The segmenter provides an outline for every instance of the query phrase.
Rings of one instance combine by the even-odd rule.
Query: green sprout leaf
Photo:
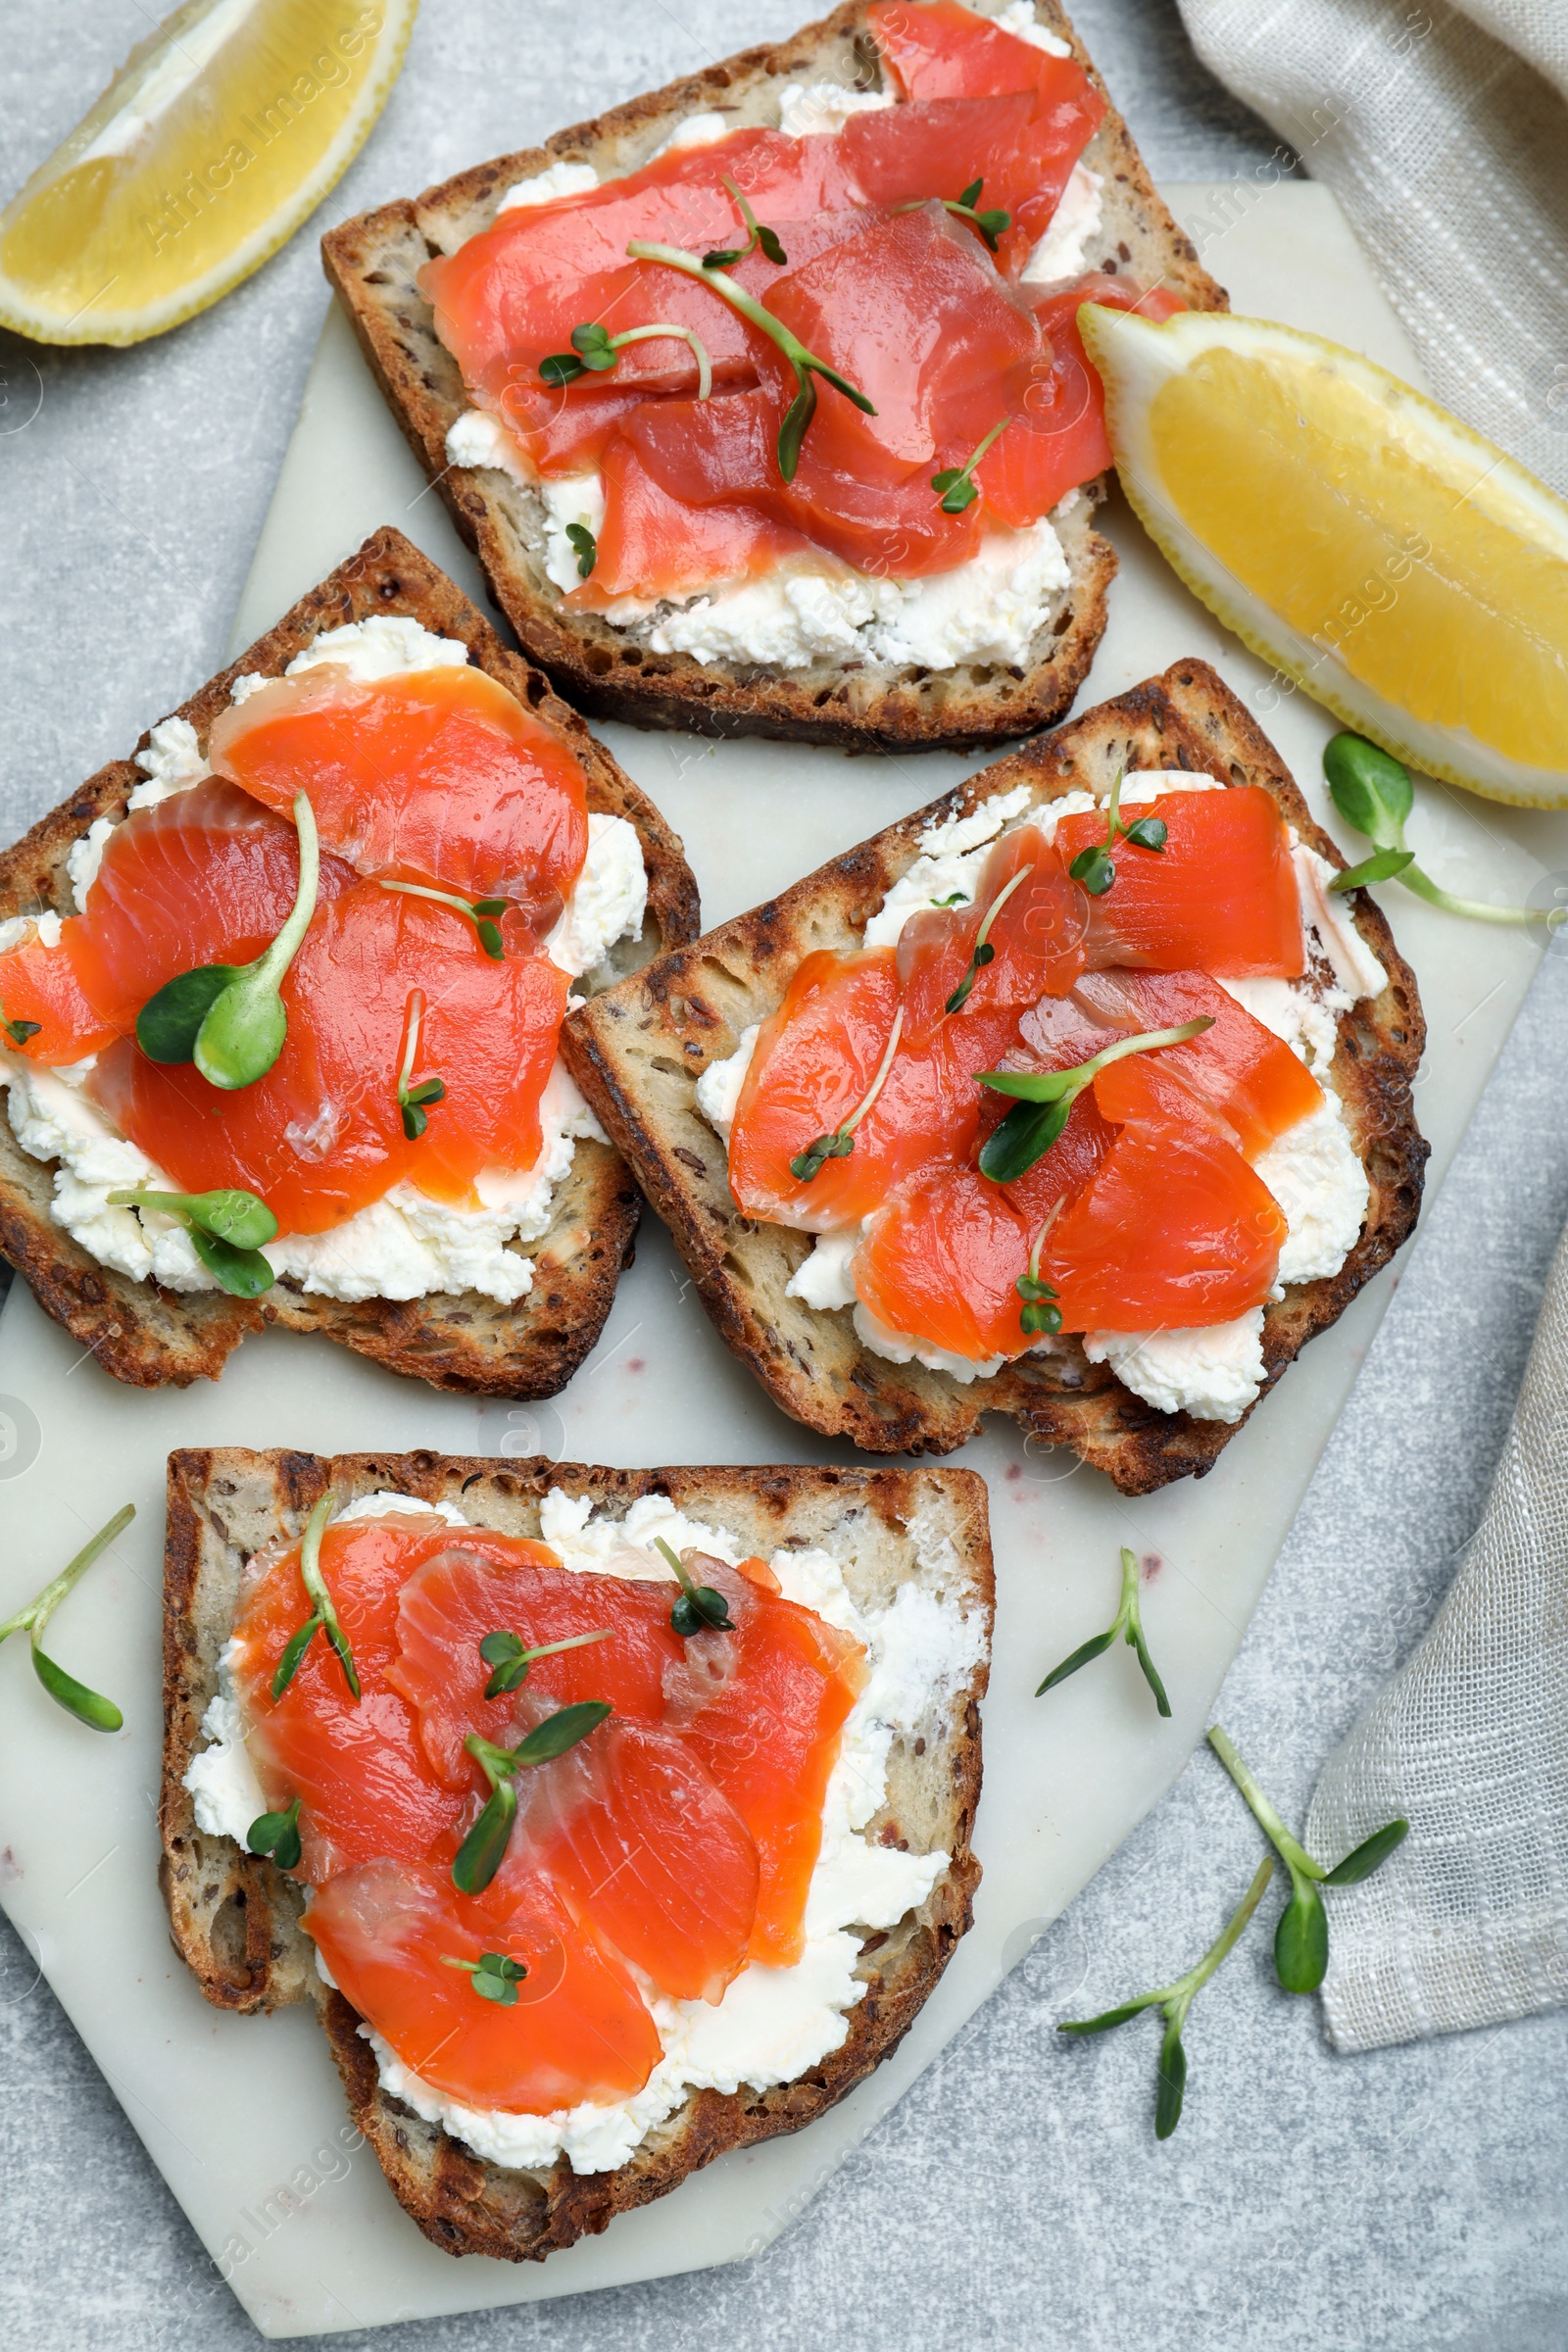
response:
[[[585,524],[571,523],[565,526],[565,536],[576,554],[576,568],[579,578],[585,580],[593,573],[597,561],[597,542],[594,534]]]
[[[1020,1325],[1024,1333],[1032,1337],[1044,1333],[1054,1335],[1060,1331],[1062,1320],[1060,1309],[1054,1302],[1059,1296],[1054,1286],[1040,1274],[1041,1251],[1057,1210],[1054,1209],[1040,1227],[1034,1239],[1025,1273],[1016,1278],[1015,1289],[1024,1303],[1020,1310]]]
[[[748,231],[746,242],[741,247],[710,251],[703,256],[703,267],[708,270],[728,269],[755,249],[760,249],[770,263],[779,268],[786,266],[787,256],[775,231],[758,221],[744,195],[730,178],[721,175],[723,184],[737,204]]]
[[[407,1001],[404,1049],[396,1085],[396,1098],[406,1138],[412,1142],[421,1139],[428,1125],[428,1107],[445,1100],[444,1080],[432,1076],[416,1085],[412,1080],[425,1009],[423,991],[414,988]]]
[[[1005,1115],[981,1150],[978,1162],[981,1173],[998,1184],[1011,1183],[1028,1171],[1064,1131],[1073,1102],[1101,1070],[1128,1055],[1187,1042],[1212,1026],[1212,1016],[1201,1016],[1178,1027],[1127,1036],[1086,1062],[1054,1072],[983,1071],[976,1074],[977,1083],[1016,1099],[1016,1107]]]
[[[122,1728],[123,1714],[114,1702],[72,1677],[41,1649],[41,1640],[52,1615],[96,1559],[135,1518],[134,1505],[126,1504],[89,1540],[68,1564],[32,1600],[0,1625],[0,1642],[19,1630],[28,1632],[34,1672],[45,1690],[63,1708],[91,1729],[112,1734]]]
[[[1401,874],[1414,862],[1414,854],[1406,850],[1388,849],[1379,851],[1359,864],[1337,873],[1328,886],[1331,891],[1342,894]]]
[[[989,906],[979,926],[967,967],[959,983],[946,1001],[945,1013],[951,1015],[959,1011],[968,1000],[980,971],[995,958],[995,948],[991,945],[989,936],[992,925],[1007,902],[1034,871],[1032,862],[1020,868],[1007,882]]]
[[[1442,888],[1428,876],[1405,847],[1404,827],[1413,806],[1413,787],[1407,771],[1396,758],[1362,736],[1345,730],[1333,737],[1323,752],[1324,772],[1336,810],[1353,829],[1370,837],[1381,854],[1337,876],[1330,887],[1342,893],[1377,880],[1397,878],[1405,888],[1435,906],[1464,918],[1516,927],[1540,923],[1553,930],[1568,919],[1568,908],[1512,907],[1461,898]]]
[[[554,1760],[590,1734],[613,1711],[608,1701],[581,1701],[561,1708],[538,1724],[514,1749],[506,1750],[472,1733],[465,1740],[466,1749],[482,1766],[492,1792],[459,1849],[452,1866],[452,1879],[460,1891],[476,1895],[491,1884],[504,1858],[519,1805],[514,1780],[516,1772]]]
[[[516,1815],[518,1802],[515,1788],[508,1778],[495,1784],[492,1792],[462,1844],[452,1866],[452,1878],[460,1892],[480,1893],[491,1884],[504,1858]]]
[[[972,479],[973,469],[1011,421],[1010,416],[1004,416],[984,437],[961,467],[943,469],[931,478],[931,488],[940,494],[940,507],[943,512],[956,515],[965,511],[980,495],[979,487]]]
[[[870,1086],[856,1108],[835,1131],[818,1137],[790,1161],[791,1172],[800,1183],[812,1182],[828,1159],[849,1156],[853,1152],[855,1131],[874,1105],[891,1069],[902,1034],[903,1010],[902,1005],[895,1016],[888,1044]]]
[[[0,1004],[0,1030],[19,1050],[34,1035],[39,1033],[42,1024],[23,1019],[13,1019],[5,1017],[3,1004]]]
[[[629,257],[674,269],[705,284],[774,342],[797,376],[798,391],[781,424],[776,451],[783,480],[794,480],[804,436],[817,406],[815,379],[818,375],[846,396],[863,414],[876,415],[875,407],[858,387],[805,347],[783,323],[719,270],[709,269],[700,257],[670,245],[634,240],[626,248]]]
[[[1010,214],[1005,210],[994,209],[983,212],[975,210],[985,181],[980,177],[971,182],[956,199],[945,198],[939,200],[950,214],[967,220],[974,226],[993,255],[997,254],[999,239],[1010,225]],[[897,213],[912,212],[932,200],[923,198],[908,201],[893,208]]]
[[[1094,897],[1104,895],[1114,883],[1116,871],[1114,863],[1103,845],[1094,845],[1078,853],[1069,863],[1068,873]]]
[[[1182,2034],[1194,1999],[1242,1937],[1273,1876],[1273,1859],[1265,1855],[1239,1906],[1218,1937],[1193,1969],[1172,1983],[1089,2020],[1058,2023],[1057,2032],[1085,2036],[1111,2030],[1157,2006],[1166,2022],[1159,2056],[1155,2111],[1155,2137],[1164,2141],[1176,2131],[1183,2109],[1187,2077],[1187,2061]]]
[[[266,1812],[250,1825],[246,1841],[250,1850],[259,1855],[269,1855],[281,1870],[290,1871],[297,1867],[302,1857],[302,1841],[299,1825],[302,1800],[297,1795],[286,1810]]]
[[[1324,1873],[1322,1884],[1327,1886],[1340,1887],[1359,1883],[1373,1874],[1405,1838],[1409,1831],[1408,1820],[1396,1818],[1372,1835],[1338,1864]]]
[[[403,881],[382,879],[377,885],[388,892],[418,897],[449,907],[473,925],[480,946],[487,956],[496,961],[505,960],[505,949],[498,918],[504,916],[510,905],[509,900],[498,898],[468,901],[457,895],[428,886]]]
[[[442,1965],[468,1972],[474,1993],[501,2006],[514,2006],[518,1997],[516,1986],[528,1975],[525,1965],[506,1955],[494,1952],[483,1952],[477,1961],[464,1959],[454,1955],[441,1954]]]
[[[1046,1677],[1034,1693],[1040,1697],[1108,1649],[1119,1635],[1133,1648],[1161,1717],[1170,1718],[1171,1709],[1165,1690],[1148,1649],[1141,1623],[1139,1571],[1136,1556],[1130,1548],[1121,1548],[1122,1591],[1117,1613],[1108,1630],[1084,1642]]]
[[[154,1209],[184,1224],[197,1256],[227,1293],[245,1298],[256,1298],[271,1287],[276,1277],[260,1247],[276,1236],[277,1219],[264,1201],[249,1193],[228,1187],[191,1196],[139,1186],[109,1194],[108,1204]]]
[[[494,1669],[485,1686],[483,1695],[488,1699],[512,1693],[523,1684],[532,1663],[539,1658],[591,1645],[610,1638],[614,1629],[609,1628],[527,1648],[515,1634],[503,1629],[487,1634],[479,1643],[480,1658]]]
[[[191,1060],[210,1085],[232,1092],[255,1083],[274,1065],[287,1036],[287,1016],[278,989],[307,933],[317,905],[319,865],[317,828],[308,795],[297,794],[292,810],[299,841],[299,877],[293,908],[273,942],[260,958],[246,966],[212,965],[176,976],[149,1000],[136,1019],[137,1043],[150,1059],[168,1062]]]
[[[706,402],[711,391],[711,361],[705,345],[693,329],[670,322],[659,322],[633,328],[613,337],[598,322],[583,322],[572,329],[572,353],[549,355],[540,365],[540,379],[553,388],[561,388],[587,372],[605,372],[614,369],[621,350],[649,339],[678,339],[688,344],[698,364],[698,398]],[[579,558],[580,576],[587,577],[593,562],[584,571]]]
[[[1275,1944],[1276,1976],[1284,1990],[1306,1994],[1319,1988],[1326,1974],[1329,1952],[1328,1917],[1318,1889],[1322,1884],[1351,1885],[1371,1875],[1398,1847],[1409,1828],[1402,1819],[1386,1824],[1330,1872],[1310,1856],[1287,1828],[1221,1726],[1211,1726],[1206,1739],[1244,1797],[1262,1830],[1284,1861],[1291,1878],[1293,1892],[1277,1926]]]
[[[670,1618],[673,1629],[685,1639],[710,1630],[725,1632],[734,1630],[725,1596],[714,1588],[697,1585],[681,1558],[663,1539],[655,1537],[655,1544],[672,1569],[681,1586],[681,1596],[673,1605]]]
[[[322,1631],[339,1661],[348,1689],[357,1704],[363,1696],[354,1657],[320,1568],[319,1555],[322,1537],[334,1504],[331,1493],[321,1496],[310,1514],[301,1538],[300,1576],[314,1606],[309,1617],[285,1644],[273,1676],[271,1694],[274,1700],[282,1698],[317,1632]]]
[[[1168,839],[1168,827],[1165,820],[1157,817],[1146,817],[1135,820],[1121,828],[1123,838],[1136,845],[1156,853],[1164,852]]]

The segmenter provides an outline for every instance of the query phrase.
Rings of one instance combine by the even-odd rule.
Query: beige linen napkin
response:
[[[1341,203],[1416,346],[1436,397],[1560,491],[1568,491],[1568,0],[1178,0],[1196,49],[1216,75],[1264,118]],[[1223,240],[1215,239],[1203,259],[1223,282]]]
[[[1396,1814],[1410,1820],[1410,1837],[1375,1877],[1332,1895],[1331,1968],[1322,1992],[1330,2040],[1350,2051],[1498,2022],[1568,2001],[1568,1235],[1556,1252],[1515,1413],[1484,1517],[1437,1617],[1410,1661],[1367,1710],[1322,1774],[1305,1826],[1307,1850],[1333,1860]]]

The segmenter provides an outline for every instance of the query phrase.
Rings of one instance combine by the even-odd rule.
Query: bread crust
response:
[[[528,1296],[510,1308],[477,1294],[349,1303],[308,1294],[284,1278],[255,1303],[217,1294],[176,1295],[106,1268],[51,1218],[52,1167],[24,1152],[7,1120],[0,1116],[0,1251],[27,1280],[41,1305],[121,1381],[140,1387],[184,1386],[197,1377],[216,1378],[240,1339],[270,1323],[324,1335],[394,1370],[448,1390],[529,1398],[557,1394],[596,1343],[633,1243],[641,1204],[620,1156],[605,1145],[581,1141],[554,1200],[551,1226],[530,1251],[537,1273]],[[466,642],[474,660],[567,744],[584,766],[590,810],[628,818],[638,833],[650,881],[644,937],[612,953],[612,970],[697,936],[698,891],[677,836],[540,672],[512,652],[454,583],[398,531],[379,532],[177,710],[201,739],[229,701],[232,680],[246,671],[276,674],[322,630],[378,614],[408,614],[433,632]],[[105,766],[0,857],[0,918],[75,907],[66,860],[71,849],[98,817],[120,818],[142,774],[133,757]]]
[[[1102,633],[1115,554],[1090,524],[1104,486],[1097,481],[1057,527],[1072,576],[1021,666],[966,663],[947,672],[822,662],[789,674],[654,653],[598,615],[568,613],[544,571],[537,497],[497,469],[448,466],[447,431],[469,404],[456,363],[436,336],[433,311],[416,282],[422,264],[489,224],[506,188],[559,161],[591,161],[605,177],[639,168],[679,119],[719,108],[738,124],[776,118],[776,89],[790,79],[826,77],[868,88],[878,76],[862,0],[853,1],[776,46],[754,48],[554,135],[541,146],[471,168],[411,201],[393,203],[345,222],[322,239],[323,266],[409,443],[438,486],[522,645],[579,708],[595,715],[719,736],[754,734],[865,749],[984,749],[1054,723],[1071,707]],[[1066,16],[1054,0],[1035,0],[1037,21],[1069,41],[1108,110],[1083,159],[1104,181],[1095,267],[1171,288],[1193,309],[1224,309],[1226,298],[1157,196],[1137,149]]]
[[[871,1838],[951,1852],[951,1867],[925,1903],[891,1931],[868,1938],[857,1973],[867,1985],[843,2044],[796,2082],[766,2091],[696,2092],[613,2173],[577,2176],[564,2158],[547,2171],[521,2172],[487,2163],[383,2091],[353,2006],[321,1983],[301,1927],[302,1891],[272,1865],[198,1829],[183,1775],[198,1748],[244,1561],[266,1542],[298,1533],[313,1504],[329,1490],[346,1501],[382,1490],[458,1504],[476,1525],[536,1537],[539,1502],[553,1485],[619,1513],[644,1494],[667,1494],[679,1509],[710,1515],[764,1554],[791,1541],[809,1543],[857,1513],[879,1591],[910,1573],[916,1528],[951,1546],[952,1578],[990,1626],[995,1592],[984,1481],[968,1471],[686,1468],[627,1472],[534,1460],[514,1464],[428,1453],[321,1456],[216,1447],[170,1455],[164,1622],[164,1725],[160,1878],[175,1945],[213,2005],[247,2014],[312,1999],[330,2043],[356,2124],[372,2146],[395,2194],[426,2236],[445,2251],[536,2261],[663,2192],[722,2152],[801,2128],[844,2096],[898,2045],[969,1925],[980,1871],[969,1841],[982,1780],[979,1710],[988,1675],[983,1663],[955,1699],[947,1737],[893,1746],[887,1803],[866,1829]]]
[[[896,1365],[862,1348],[848,1311],[819,1312],[785,1295],[786,1284],[812,1245],[810,1236],[744,1218],[728,1189],[725,1148],[696,1108],[696,1083],[706,1065],[734,1052],[742,1028],[773,1012],[807,952],[854,948],[890,887],[913,861],[923,830],[1023,784],[1037,802],[1078,787],[1107,788],[1118,766],[1185,768],[1269,789],[1303,841],[1338,867],[1344,863],[1260,727],[1207,664],[1188,660],[1015,753],[757,907],[597,999],[567,1023],[562,1048],[579,1085],[671,1232],[719,1333],[786,1413],[821,1434],[847,1438],[875,1453],[950,1451],[979,1433],[984,1411],[1004,1411],[1044,1446],[1065,1445],[1131,1495],[1208,1470],[1240,1426],[1164,1413],[1136,1396],[1107,1366],[1091,1364],[1076,1340],[1026,1356],[968,1386],[915,1364]],[[1341,1015],[1331,1076],[1372,1191],[1363,1234],[1337,1276],[1293,1286],[1264,1311],[1265,1396],[1306,1342],[1333,1323],[1414,1228],[1428,1149],[1415,1124],[1411,1091],[1426,1036],[1415,980],[1375,903],[1362,891],[1348,903],[1357,931],[1390,975],[1383,995]]]

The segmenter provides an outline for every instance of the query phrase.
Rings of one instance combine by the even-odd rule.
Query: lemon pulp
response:
[[[1527,765],[1568,770],[1568,564],[1536,540],[1505,485],[1494,486],[1485,449],[1423,432],[1346,374],[1288,356],[1213,348],[1160,386],[1151,406],[1150,431],[1164,490],[1190,529],[1247,590],[1375,691],[1430,725],[1459,731]]]

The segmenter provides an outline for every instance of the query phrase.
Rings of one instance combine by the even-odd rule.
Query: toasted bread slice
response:
[[[817,870],[795,887],[605,993],[568,1021],[562,1046],[570,1069],[673,1235],[719,1332],[786,1412],[820,1433],[850,1438],[872,1452],[950,1451],[977,1434],[985,1410],[1010,1413],[1034,1439],[1070,1447],[1131,1494],[1208,1470],[1236,1428],[1150,1406],[1074,1343],[1025,1356],[966,1387],[945,1373],[891,1363],[860,1345],[849,1310],[815,1311],[784,1293],[812,1237],[742,1216],[728,1188],[725,1148],[696,1107],[696,1083],[706,1065],[734,1052],[742,1029],[773,1012],[807,952],[853,949],[892,884],[913,861],[924,829],[1025,783],[1037,804],[1074,789],[1107,790],[1118,767],[1185,768],[1270,790],[1304,842],[1338,865],[1344,864],[1267,739],[1211,668],[1191,660],[1093,710]],[[1330,1078],[1369,1179],[1372,1198],[1360,1239],[1337,1276],[1292,1286],[1264,1314],[1266,1392],[1308,1340],[1329,1326],[1412,1230],[1428,1149],[1415,1125],[1410,1091],[1426,1035],[1414,978],[1376,905],[1361,892],[1351,902],[1355,926],[1390,975],[1384,993],[1341,1015]]]
[[[720,735],[751,733],[858,748],[985,748],[1050,725],[1069,709],[1102,635],[1114,553],[1090,526],[1102,486],[1095,483],[1058,525],[1071,573],[1019,667],[968,663],[944,671],[830,661],[788,672],[655,653],[632,633],[594,615],[568,612],[544,568],[544,512],[539,494],[497,468],[448,466],[446,434],[470,402],[416,279],[421,265],[489,225],[507,189],[559,161],[590,162],[604,179],[639,169],[686,117],[718,110],[734,127],[777,123],[781,91],[791,82],[828,80],[865,91],[880,86],[880,68],[861,0],[854,1],[777,46],[752,49],[524,150],[469,170],[422,194],[350,220],[322,239],[323,264],[408,440],[438,485],[523,647],[578,708],[596,715]],[[1107,112],[1082,161],[1103,178],[1102,219],[1085,265],[1174,290],[1192,309],[1225,308],[1226,298],[1155,193],[1136,146],[1107,97]],[[1103,86],[1056,0],[1036,0],[1036,21],[1067,40],[1103,95]]]
[[[314,1503],[328,1490],[346,1502],[381,1490],[457,1505],[476,1527],[537,1538],[540,1500],[554,1485],[617,1516],[650,1492],[724,1526],[759,1553],[837,1540],[856,1600],[884,1603],[915,1578],[992,1618],[993,1587],[986,1488],[973,1472],[776,1468],[678,1468],[642,1472],[411,1454],[316,1455],[226,1448],[176,1452],[169,1458],[160,1875],[175,1944],[214,2005],[247,2013],[313,1999],[333,2050],[356,2123],[369,2141],[397,2197],[431,2241],[447,2251],[537,2260],[668,2189],[722,2151],[798,2129],[838,2101],[899,2043],[967,1928],[980,1872],[969,1843],[981,1779],[979,1709],[988,1674],[982,1663],[956,1693],[938,1732],[916,1740],[894,1739],[885,1804],[864,1830],[868,1840],[951,1854],[951,1866],[920,1908],[865,1941],[857,1974],[867,1987],[843,2044],[796,2082],[767,2089],[695,2093],[615,2171],[578,2176],[564,2157],[549,2171],[518,2171],[485,2162],[383,2091],[356,2011],[321,1982],[300,1924],[303,1891],[271,1864],[198,1829],[183,1777],[197,1749],[245,1561],[277,1535],[297,1535]]]
[[[348,1303],[309,1294],[283,1279],[254,1304],[218,1293],[175,1295],[104,1266],[52,1219],[53,1168],[25,1154],[0,1112],[0,1252],[26,1278],[43,1307],[122,1381],[147,1388],[216,1377],[242,1337],[269,1322],[324,1334],[388,1366],[446,1389],[523,1397],[548,1396],[562,1388],[597,1340],[633,1242],[640,1204],[619,1155],[601,1144],[579,1141],[545,1236],[526,1248],[536,1266],[533,1290],[513,1307],[476,1294]],[[571,746],[586,771],[589,809],[627,818],[639,834],[649,880],[648,912],[641,940],[623,942],[578,988],[601,986],[661,951],[691,941],[698,928],[698,892],[676,835],[542,675],[513,654],[450,579],[395,529],[383,529],[173,713],[190,721],[201,744],[241,672],[276,674],[322,630],[377,614],[407,614],[437,634],[466,641],[474,660]],[[67,861],[71,848],[99,817],[120,818],[143,773],[129,759],[109,763],[0,858],[0,916],[75,911]]]

